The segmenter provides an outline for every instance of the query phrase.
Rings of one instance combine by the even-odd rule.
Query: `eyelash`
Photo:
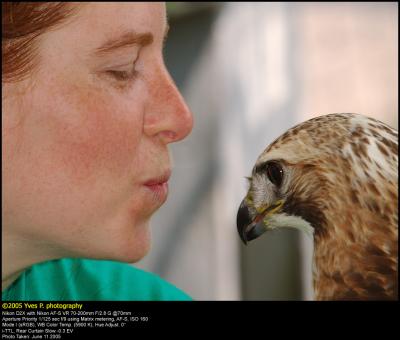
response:
[[[133,67],[130,71],[126,71],[110,70],[106,71],[106,73],[113,77],[116,80],[122,82],[128,82],[133,80],[137,77],[138,73],[134,66]]]

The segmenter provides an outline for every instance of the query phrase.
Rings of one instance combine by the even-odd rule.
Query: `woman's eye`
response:
[[[133,79],[137,76],[138,72],[133,68],[132,69],[128,71],[114,70],[108,70],[105,72],[114,78],[118,81],[128,81]]]
[[[277,163],[275,162],[271,162],[266,165],[266,170],[268,178],[272,183],[278,187],[281,185],[283,178],[283,170],[281,166]]]
[[[132,62],[128,63],[122,63],[117,66],[111,67],[107,70],[105,70],[105,74],[113,78],[117,83],[118,87],[125,87],[125,85],[130,84],[137,77],[139,73],[136,69],[137,63],[139,59],[140,55],[140,50],[137,50],[136,56]]]

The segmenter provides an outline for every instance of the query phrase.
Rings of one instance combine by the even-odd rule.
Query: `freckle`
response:
[[[62,168],[78,186],[84,181],[86,186],[88,182],[94,179],[101,172],[108,171],[121,176],[126,170],[133,154],[132,148],[135,143],[136,133],[132,127],[132,121],[122,115],[115,114],[116,108],[103,101],[103,96],[95,91],[90,92],[84,89],[74,88],[69,91],[74,92],[74,96],[68,95],[68,106],[74,114],[69,117],[59,119],[56,123],[55,129],[58,133],[55,138],[55,146],[58,151],[58,158]]]

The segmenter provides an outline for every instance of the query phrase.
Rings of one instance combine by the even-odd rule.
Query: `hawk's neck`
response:
[[[350,240],[347,238],[336,235],[325,235],[325,239],[320,239],[316,236],[314,252],[314,288],[316,300],[380,300],[397,299],[397,285],[398,280],[397,263],[398,246],[397,243],[397,228],[396,234],[392,241],[388,241],[388,235],[384,238],[385,242],[381,241],[378,234],[371,234],[366,240]]]

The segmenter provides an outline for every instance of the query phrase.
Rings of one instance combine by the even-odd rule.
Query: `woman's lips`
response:
[[[152,193],[155,200],[159,202],[164,203],[168,195],[168,181],[170,177],[170,171],[169,171],[158,177],[149,180],[144,183],[144,186]]]
[[[163,183],[148,185],[145,186],[153,193],[156,200],[162,202],[163,202],[166,200],[168,193],[168,183],[166,182]]]

